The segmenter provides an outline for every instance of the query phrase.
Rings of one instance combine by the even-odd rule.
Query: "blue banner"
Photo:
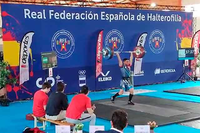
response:
[[[97,39],[100,31],[103,30],[103,47],[107,46],[111,47],[116,51],[128,51],[133,50],[141,33],[147,32],[146,43],[145,41],[144,47],[147,52],[141,63],[141,74],[134,77],[135,85],[150,84],[159,82],[174,81],[182,74],[182,61],[178,61],[177,50],[181,44],[176,42],[177,38],[177,32],[189,27],[189,31],[192,31],[191,25],[187,27],[183,26],[183,22],[192,20],[192,14],[183,12],[161,11],[138,10],[126,9],[87,8],[79,7],[51,6],[33,5],[2,4],[3,35],[4,47],[4,54],[5,60],[9,62],[13,67],[13,71],[19,72],[19,56],[20,42],[25,34],[28,32],[33,31],[34,35],[32,39],[31,50],[32,58],[29,59],[29,70],[34,72],[30,76],[29,80],[22,85],[18,85],[19,89],[16,91],[12,88],[9,92],[9,96],[12,99],[20,98],[18,99],[32,97],[34,92],[40,88],[46,77],[52,84],[54,89],[56,82],[61,80],[67,83],[66,93],[78,92],[80,90],[80,86],[87,84],[92,91],[106,89],[112,87],[118,87],[121,76],[116,55],[110,60],[103,59],[103,65],[102,72],[97,78],[95,77],[96,49]],[[58,67],[53,69],[53,77],[48,77],[48,71],[43,71],[41,61],[41,52],[48,52],[50,51],[55,51],[58,58]],[[120,54],[122,58],[129,58],[130,54]],[[133,64],[132,70],[134,70],[134,62]],[[7,51],[12,48],[11,52]],[[21,75],[16,74],[16,77]]]

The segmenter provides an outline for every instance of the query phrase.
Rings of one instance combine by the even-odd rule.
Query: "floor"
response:
[[[28,101],[24,101],[16,102],[11,103],[9,107],[1,107],[0,105],[0,114],[1,119],[0,124],[0,133],[21,133],[26,126],[31,127],[33,127],[33,121],[27,121],[25,118],[26,114],[31,113],[32,111],[32,100]],[[176,94],[163,92],[164,90],[168,90],[184,88],[191,87],[200,86],[200,82],[187,82],[182,84],[178,82],[176,83],[159,84],[155,85],[141,86],[135,88],[136,95],[140,95],[144,96],[155,97],[166,99],[181,101],[197,102],[198,104],[200,101],[200,97],[196,96],[192,96],[180,94]],[[198,129],[182,125],[177,124],[173,124],[171,125],[163,126],[155,128],[155,133],[200,133],[200,130]],[[106,90],[108,91],[92,92],[88,95],[93,101],[96,100],[104,99],[109,98],[114,93],[118,91],[119,90]],[[97,119],[96,125],[104,125],[106,130],[110,129],[110,123],[109,121],[98,118]],[[55,131],[55,126],[53,125],[46,129],[46,133],[54,133]],[[125,133],[129,133],[134,132],[134,127],[130,126],[128,126],[124,131]],[[87,122],[84,126],[84,129],[87,133],[89,129],[89,126]],[[68,95],[68,99],[71,100],[71,98],[75,95]],[[127,96],[128,94],[126,93],[122,96]]]

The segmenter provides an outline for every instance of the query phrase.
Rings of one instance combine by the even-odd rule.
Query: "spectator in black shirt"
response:
[[[64,92],[65,84],[61,82],[58,82],[57,85],[57,91],[52,93],[49,97],[49,98],[46,109],[46,113],[45,117],[48,119],[55,120],[60,120],[65,119],[66,111],[66,110],[68,106],[68,101],[67,96],[62,92]]]

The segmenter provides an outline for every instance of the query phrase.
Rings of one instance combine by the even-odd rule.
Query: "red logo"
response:
[[[111,37],[113,38],[109,39],[109,43],[112,43],[112,49],[117,49],[118,48],[117,44],[120,43],[120,39],[119,39],[116,37]]]
[[[64,51],[62,50],[67,51],[66,45],[70,45],[70,40],[68,40],[65,38],[59,38],[61,39],[57,40],[57,45],[60,45],[61,47],[60,51]]]

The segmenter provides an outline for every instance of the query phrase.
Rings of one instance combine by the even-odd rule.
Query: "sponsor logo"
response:
[[[102,70],[102,54],[101,56],[102,49],[103,45],[102,47],[103,43],[103,29],[99,34],[97,43],[96,54],[96,77],[95,75],[96,79],[100,74],[100,73]]]
[[[63,79],[62,81],[60,75],[57,75],[56,78],[56,83],[60,82],[64,82]]]
[[[36,85],[38,88],[42,88],[42,83],[43,85],[44,81],[41,77],[36,80]],[[55,85],[55,81],[54,77],[47,77],[46,80],[46,82],[50,82],[52,87]]]
[[[79,87],[81,87],[85,85],[86,85],[86,78],[87,80],[86,75],[86,70],[80,70],[78,71],[79,77]]]
[[[164,50],[165,46],[165,38],[163,33],[161,32],[163,31],[158,30],[154,30],[150,35],[149,41],[149,45],[151,50],[153,53],[158,54],[162,52]]]
[[[60,30],[58,31],[53,35],[51,43],[52,50],[56,52],[58,57],[58,58],[65,59],[71,56],[73,53],[75,49],[75,41],[73,36],[69,31],[65,30]]]
[[[25,64],[26,64],[28,56],[28,48],[27,44],[28,46],[29,36],[26,36],[23,41],[22,43],[24,44],[22,55],[22,63]],[[22,65],[22,67],[26,67],[26,65]]]
[[[154,72],[156,74],[154,75],[159,74],[160,74],[160,68],[156,68]]]
[[[142,33],[139,38],[137,44],[137,46],[142,46],[143,48],[146,41],[147,33]]]
[[[135,76],[144,76],[144,71],[143,70],[139,72],[141,73],[137,73],[133,75]]]
[[[99,34],[98,40],[97,44],[98,42],[97,46],[98,50],[97,48],[97,62],[101,62],[101,57],[102,45],[101,47],[102,39],[102,34]]]
[[[41,77],[36,80],[36,85],[38,88],[42,88],[42,84],[45,82],[43,81],[51,83],[51,87],[52,87],[56,84],[55,83],[61,82],[65,82],[61,79],[60,75],[57,75],[56,77],[56,81],[54,77],[47,77],[46,80],[42,78]]]
[[[154,72],[155,75],[167,73],[173,73],[177,71],[174,69],[164,69],[156,68]]]
[[[110,71],[108,71],[105,73],[101,72],[100,75],[102,76],[98,78],[99,83],[100,82],[111,81],[112,79],[111,75],[110,77],[109,75]]]
[[[193,45],[194,49],[195,52],[193,53],[196,55],[200,52],[198,51],[199,49],[199,43],[198,45],[199,41],[198,43],[199,37],[200,32],[199,34],[198,32],[194,37],[194,42],[193,40],[194,47]]]
[[[29,32],[25,34],[23,38],[21,43],[20,58],[20,78],[19,83],[20,85],[29,80],[29,60],[28,62],[29,56],[29,50],[32,42],[32,38],[34,34],[34,32]],[[30,75],[34,74],[33,73],[31,69],[31,73]]]
[[[115,51],[122,52],[122,51],[124,47],[124,39],[123,34],[119,31],[115,29],[114,29],[110,31],[109,31],[106,36],[105,41],[105,46],[111,48]]]

